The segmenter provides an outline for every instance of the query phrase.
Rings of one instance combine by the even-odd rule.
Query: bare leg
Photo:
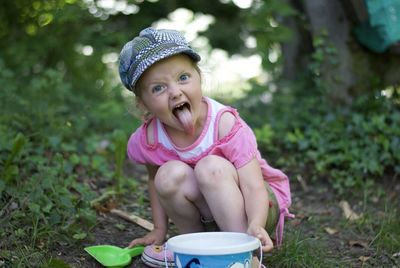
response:
[[[155,177],[155,185],[159,200],[167,214],[176,225],[180,233],[198,232],[205,230],[200,220],[201,214],[205,217],[211,217],[211,213],[204,198],[199,190],[194,174],[193,169],[188,165],[180,161],[170,161],[163,165],[159,168]]]
[[[221,157],[211,155],[204,158],[198,162],[195,168],[195,173],[201,193],[203,194],[215,220],[222,231],[229,231],[246,232],[247,228],[247,219],[245,209],[243,196],[240,190],[237,172],[233,164]]]

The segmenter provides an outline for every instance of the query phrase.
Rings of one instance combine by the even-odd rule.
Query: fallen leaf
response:
[[[325,227],[325,232],[326,232],[331,235],[333,235],[337,233],[339,231],[334,228],[329,227]]]
[[[349,243],[349,245],[353,247],[357,246],[359,247],[368,248],[368,243],[364,241],[354,240],[350,240]]]
[[[43,241],[39,241],[37,245],[38,248],[42,250],[45,246],[45,242]]]
[[[338,230],[333,228],[327,227],[323,229],[328,233],[328,234],[333,235],[337,233],[338,231]]]
[[[349,203],[346,201],[341,201],[339,204],[343,211],[345,218],[351,221],[354,221],[359,219],[360,217],[360,215],[356,214],[350,207]]]
[[[370,257],[366,256],[361,256],[360,255],[359,260],[363,262],[363,263],[367,261]]]
[[[398,257],[400,257],[400,252],[396,252],[398,253],[394,253],[392,256],[393,258]]]

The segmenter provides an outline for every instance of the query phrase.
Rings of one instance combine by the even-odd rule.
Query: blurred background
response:
[[[87,227],[96,223],[96,216],[89,203],[103,192],[99,189],[115,190],[118,195],[138,186],[124,171],[126,140],[141,122],[134,104],[134,96],[121,86],[117,70],[119,53],[123,45],[146,27],[171,28],[181,31],[202,56],[201,67],[204,78],[204,93],[236,108],[256,133],[260,149],[271,164],[284,170],[296,182],[305,183],[328,182],[339,196],[358,195],[366,202],[373,195],[379,198],[385,195],[382,185],[398,179],[400,171],[400,5],[398,1],[225,0],[211,1],[173,0],[16,0],[0,1],[0,262],[25,265],[22,257],[51,247],[52,242],[60,235],[82,241],[88,237]],[[11,247],[22,250],[14,263],[8,254]]]

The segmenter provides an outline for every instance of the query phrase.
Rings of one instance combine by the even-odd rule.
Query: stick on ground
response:
[[[150,222],[140,217],[126,212],[118,209],[111,209],[110,211],[111,213],[136,224],[149,231],[151,231],[154,229],[154,225]]]

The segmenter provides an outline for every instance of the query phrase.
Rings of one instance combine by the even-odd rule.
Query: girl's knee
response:
[[[160,166],[154,179],[155,187],[158,194],[162,196],[167,196],[173,194],[177,192],[188,175],[190,171],[190,167],[184,163],[180,161],[170,161]]]
[[[235,176],[236,170],[232,164],[227,160],[221,157],[213,155],[208,155],[210,156],[205,157],[198,162],[194,169],[197,180],[200,186],[217,184],[223,182],[224,178],[228,178],[230,173],[233,176]]]

